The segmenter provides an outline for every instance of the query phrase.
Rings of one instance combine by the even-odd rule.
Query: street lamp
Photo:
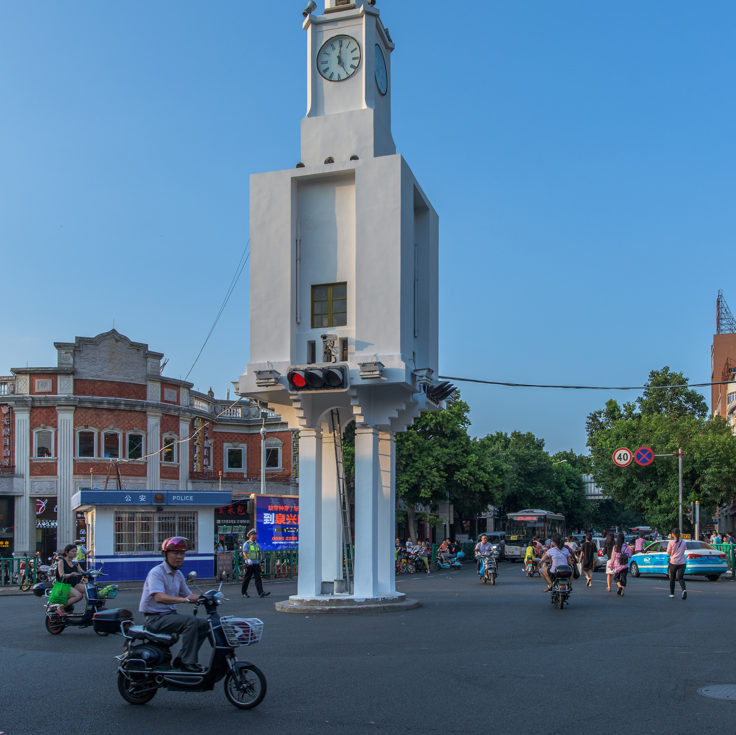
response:
[[[266,467],[266,435],[265,418],[266,414],[262,412],[263,423],[260,431],[261,439],[261,494],[265,496],[266,488],[265,479],[266,475],[265,471]]]

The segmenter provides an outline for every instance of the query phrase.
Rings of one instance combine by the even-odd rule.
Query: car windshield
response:
[[[655,553],[661,550],[666,549],[666,542],[664,545],[664,549],[662,549],[663,542],[656,542],[651,544],[644,549],[643,553]]]
[[[714,550],[710,544],[704,542],[698,541],[687,541],[686,544],[686,548],[689,550],[705,549],[706,550]]]

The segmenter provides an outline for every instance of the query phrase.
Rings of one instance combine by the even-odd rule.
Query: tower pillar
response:
[[[355,547],[355,576],[354,591],[357,598],[370,598],[377,597],[379,593],[378,572],[378,526],[379,497],[382,493],[379,459],[379,432],[375,427],[363,425],[356,428],[355,437],[355,527],[356,534]]]
[[[300,501],[298,597],[303,598],[312,598],[321,594],[322,570],[322,433],[320,429],[308,429],[301,429],[299,442],[300,452]]]

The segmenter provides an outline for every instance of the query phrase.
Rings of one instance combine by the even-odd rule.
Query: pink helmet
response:
[[[163,555],[170,551],[187,551],[190,547],[189,541],[183,537],[171,537],[163,540],[161,547],[161,551]]]

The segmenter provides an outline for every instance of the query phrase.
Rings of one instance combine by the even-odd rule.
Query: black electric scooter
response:
[[[121,621],[120,626],[126,640],[123,654],[116,657],[120,663],[117,680],[119,693],[129,704],[142,705],[150,702],[160,688],[176,691],[200,692],[213,690],[216,683],[223,679],[226,697],[236,708],[249,709],[256,707],[265,697],[267,686],[265,675],[251,662],[238,662],[234,649],[239,646],[257,643],[262,636],[263,622],[257,619],[235,618],[231,616],[220,617],[216,609],[226,598],[219,589],[202,593],[195,604],[204,606],[210,626],[210,641],[213,645],[212,656],[207,668],[200,672],[177,671],[178,659],[172,660],[171,648],[178,639],[178,634],[161,634],[148,631],[142,626],[132,626],[129,621]],[[197,575],[192,572],[186,579],[190,583]]]
[[[555,572],[551,575],[553,584],[551,592],[551,603],[560,609],[563,609],[565,604],[569,604],[568,600],[572,591],[571,583],[572,579],[572,568],[568,565],[560,565]]]
[[[131,611],[123,609],[107,610],[105,603],[109,599],[117,597],[118,585],[107,585],[103,590],[98,589],[97,579],[102,576],[107,576],[101,570],[89,570],[84,573],[86,597],[86,605],[83,613],[69,613],[62,616],[57,613],[58,605],[47,601],[45,607],[45,625],[48,632],[53,635],[58,635],[63,632],[66,627],[79,627],[84,628],[93,626],[98,635],[105,636],[112,632],[119,632],[119,628],[113,631],[106,631],[97,627],[95,619],[102,613],[116,613],[117,620],[127,620],[132,621],[133,615]],[[51,590],[43,582],[33,586],[32,591],[38,597],[49,597]]]

